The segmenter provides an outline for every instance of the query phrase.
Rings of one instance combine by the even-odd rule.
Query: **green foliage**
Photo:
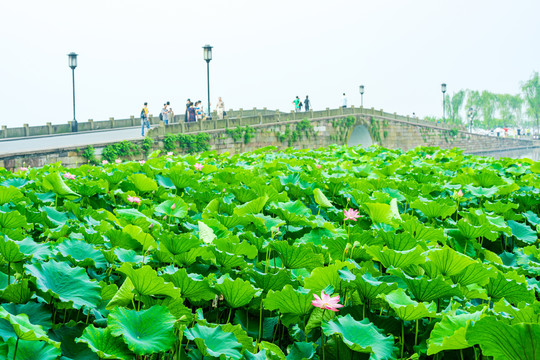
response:
[[[122,141],[123,142],[108,145],[103,149],[102,154],[103,159],[108,160],[106,161],[112,162],[119,158],[130,158],[139,155],[141,152],[141,147],[137,144],[126,140]]]
[[[81,156],[86,159],[87,159],[88,163],[93,164],[97,164],[98,162],[97,158],[95,156],[95,150],[93,146],[89,145],[86,149],[82,151]]]
[[[198,133],[197,135],[185,134],[167,134],[163,141],[164,145],[164,149],[168,151],[173,151],[177,149],[184,153],[191,154],[207,151],[210,149],[209,140],[210,138],[208,134],[204,133]]]
[[[244,144],[248,144],[255,135],[256,131],[255,129],[247,125],[243,128],[239,126],[235,129],[226,129],[226,134],[230,136],[235,142],[237,142],[243,139]]]
[[[64,179],[65,169],[57,164],[22,172],[0,174],[0,353],[0,358],[19,359],[139,359],[197,359],[208,358],[261,359],[418,359],[436,356],[439,360],[482,357],[532,359],[538,352],[540,313],[540,252],[538,248],[540,163],[524,160],[478,158],[457,151],[421,147],[405,153],[380,147],[365,149],[334,146],[315,150],[263,150],[239,155],[219,155],[215,152],[173,157],[150,156],[143,166],[130,161],[104,166],[83,166],[69,170],[76,178]],[[165,143],[187,152],[203,149],[209,137],[173,135]],[[315,301],[315,296],[332,296],[342,307],[338,310]],[[299,122],[298,131],[309,131],[309,122]]]
[[[287,125],[284,133],[276,133],[276,136],[279,142],[284,143],[282,142],[287,142],[290,147],[296,142],[301,140],[304,135],[308,140],[311,136],[315,136],[315,133],[313,129],[313,125],[311,123],[308,119],[304,119],[295,124],[294,130],[291,130],[290,125]]]

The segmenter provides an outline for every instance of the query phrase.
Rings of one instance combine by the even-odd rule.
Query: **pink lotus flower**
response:
[[[142,165],[146,164],[145,163],[145,160],[139,160],[139,164]]]
[[[102,165],[107,165],[109,162],[106,160],[102,160]]]
[[[201,171],[204,165],[200,164],[201,163],[196,163],[194,166],[196,169],[200,171],[200,169]]]
[[[127,199],[128,202],[140,204],[141,203],[141,199],[139,197],[133,196],[128,196]]]
[[[427,159],[431,159],[433,157],[431,155],[427,154],[426,157]]]
[[[325,291],[321,291],[321,297],[315,294],[312,295],[317,299],[312,301],[312,305],[319,308],[324,309],[330,310],[335,312],[339,311],[338,308],[340,308],[344,306],[345,305],[339,304],[340,297],[339,296],[331,297],[323,292]]]
[[[347,209],[349,210],[344,210],[344,214],[345,218],[344,220],[348,220],[357,221],[357,217],[358,219],[360,216],[358,210],[352,209]]]
[[[460,189],[457,194],[458,197],[463,197],[464,194],[463,193],[461,189]]]
[[[316,168],[319,169],[321,168],[321,165],[320,164],[316,164]]]
[[[28,171],[28,167],[21,167],[17,170],[20,171]]]
[[[170,208],[172,209],[170,210],[174,210],[176,207],[177,206],[173,203]]]
[[[518,167],[521,167],[523,165],[520,163],[519,162]]]
[[[68,172],[65,172],[67,173],[63,173],[65,174],[63,175],[65,179],[75,179],[76,176],[75,175]]]
[[[115,162],[116,164],[120,164],[122,162],[121,159],[116,159]]]
[[[172,156],[173,154],[173,152],[167,152],[167,156]]]

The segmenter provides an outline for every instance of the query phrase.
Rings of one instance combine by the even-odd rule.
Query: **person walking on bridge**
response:
[[[220,120],[224,118],[225,108],[224,102],[223,102],[221,97],[219,97],[218,100],[216,107],[217,115]]]
[[[147,105],[147,101],[146,103],[145,101],[143,109],[142,108],[140,116],[141,118],[141,125],[142,125],[141,129],[141,133],[143,137],[145,136],[144,133],[144,128],[146,124],[148,130],[150,129],[150,125],[148,119],[149,113]]]
[[[347,98],[345,93],[343,93],[342,100],[342,106],[343,108],[347,108]]]
[[[292,104],[293,102],[295,109],[296,112],[298,112],[300,111],[300,100],[298,96],[295,96],[297,97],[293,100]]]
[[[167,108],[167,103],[165,103],[163,109],[161,111],[160,117],[162,121],[163,121],[165,125],[168,125],[168,121],[169,111]]]
[[[304,101],[304,106],[305,112],[308,112],[310,109],[310,101],[308,97],[308,95],[306,95],[306,97]]]

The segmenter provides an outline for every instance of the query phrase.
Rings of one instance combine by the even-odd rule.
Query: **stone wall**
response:
[[[492,137],[472,134],[440,124],[435,124],[387,113],[377,109],[351,108],[330,109],[300,113],[285,113],[278,111],[262,111],[240,112],[226,119],[186,123],[178,115],[176,119],[182,122],[168,125],[161,123],[149,131],[148,135],[155,139],[155,149],[163,148],[163,138],[170,133],[194,134],[204,132],[210,135],[210,148],[219,152],[239,153],[273,145],[280,150],[292,146],[298,148],[315,148],[335,144],[340,145],[348,143],[355,127],[361,125],[367,128],[374,143],[391,148],[400,148],[405,151],[420,146],[438,146],[442,148],[459,147],[467,153],[483,153],[508,149],[521,149],[540,146],[539,141]],[[73,167],[86,163],[86,159],[82,157],[76,146],[37,152],[27,152],[0,156],[0,166],[10,170],[23,166],[39,167],[49,163],[61,162],[64,166]],[[246,144],[242,138],[235,142],[227,130],[242,128],[247,126],[255,130],[253,138]],[[103,149],[109,144],[93,144],[99,159]],[[299,123],[305,130],[295,132]],[[142,139],[134,142],[142,145]],[[142,155],[131,160],[142,159]],[[115,120],[109,120],[111,127]]]

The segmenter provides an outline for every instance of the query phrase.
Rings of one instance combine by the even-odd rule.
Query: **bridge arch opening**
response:
[[[357,146],[359,145],[363,147],[368,147],[373,145],[373,141],[371,137],[370,133],[368,129],[365,125],[358,125],[353,129],[351,134],[348,139],[347,146]]]

